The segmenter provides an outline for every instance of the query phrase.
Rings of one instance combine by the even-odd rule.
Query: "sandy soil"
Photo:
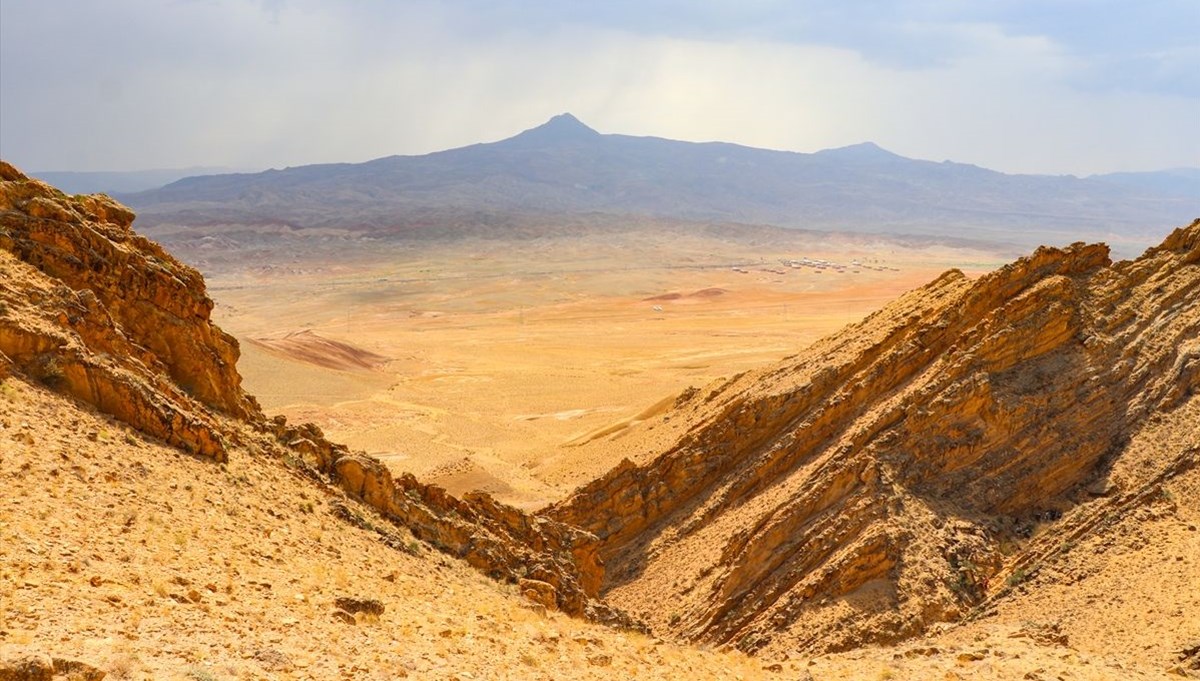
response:
[[[810,236],[772,245],[704,237],[607,236],[572,239],[466,243],[394,250],[382,258],[210,272],[210,292],[217,301],[216,322],[243,340],[242,375],[267,412],[319,423],[330,436],[458,493],[480,488],[524,509],[542,507],[637,452],[621,441],[625,426],[654,416],[685,389],[781,358],[953,267],[979,272],[1003,261],[1003,256],[965,249],[906,247],[880,241],[815,240]],[[319,358],[330,340],[388,359],[374,370],[340,368]],[[804,258],[836,262],[845,268],[785,267],[780,261]],[[311,347],[281,346],[279,338],[308,330]]]
[[[409,537],[408,552],[387,548],[374,533],[348,524],[331,513],[331,502],[346,501],[279,462],[235,450],[226,464],[187,456],[48,391],[10,378],[0,382],[0,479],[6,492],[0,503],[0,661],[38,651],[96,666],[114,679],[185,679],[191,681],[238,679],[533,679],[678,678],[686,673],[710,679],[765,678],[761,662],[739,655],[688,649],[587,623],[531,606],[512,587],[495,581]],[[344,597],[380,600],[383,614],[360,613],[350,624],[335,617],[335,600]]]
[[[1026,600],[1005,604],[991,617],[892,648],[870,648],[832,656],[768,660],[668,643],[642,635],[595,626],[532,606],[515,591],[413,540],[405,551],[388,548],[374,532],[347,524],[330,511],[345,499],[278,462],[235,450],[225,465],[187,456],[43,388],[10,378],[0,381],[0,477],[6,493],[0,505],[0,660],[41,652],[95,666],[114,680],[339,679],[736,679],[865,680],[896,679],[1051,679],[1110,680],[1171,678],[1153,636],[1182,622],[1171,609],[1194,609],[1195,541],[1195,511],[1161,513],[1151,524],[1132,517],[1117,536],[1094,540],[1113,544],[1105,556],[1083,549],[1073,554],[1091,570],[1092,581],[1073,591],[1051,577],[1063,562],[1027,584]],[[383,614],[358,613],[350,623],[334,616],[337,598],[378,599]],[[1125,590],[1141,574],[1150,574],[1163,589],[1146,603]],[[1103,633],[1114,618],[1126,620],[1128,635],[1109,647]],[[1171,494],[1196,494],[1196,471],[1171,486]]]

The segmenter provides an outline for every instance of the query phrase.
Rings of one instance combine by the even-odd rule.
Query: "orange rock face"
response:
[[[1104,245],[1046,248],[973,282],[955,270],[784,362],[693,393],[668,416],[691,425],[676,445],[641,466],[626,462],[548,511],[549,516],[597,534],[608,570],[603,592],[612,603],[646,619],[656,631],[691,640],[731,644],[748,651],[835,650],[911,637],[938,621],[955,620],[1003,589],[1005,578],[1043,547],[1027,539],[1037,523],[1087,523],[1072,513],[1101,486],[1110,494],[1109,472],[1130,438],[1149,418],[1164,419],[1200,389],[1200,220],[1135,261],[1111,263]],[[1119,494],[1102,501],[1111,512],[1131,496]],[[1173,454],[1159,460],[1164,470],[1182,465]],[[1177,454],[1192,462],[1195,449]]]
[[[457,499],[438,486],[422,484],[409,473],[397,478],[378,460],[327,441],[316,425],[288,426],[281,416],[270,424],[270,432],[282,443],[301,453],[307,465],[386,517],[407,527],[414,535],[458,557],[495,578],[514,583],[526,578],[547,585],[538,591],[538,603],[551,604],[569,614],[628,627],[638,626],[633,620],[596,599],[605,571],[598,555],[599,543],[594,535],[554,520],[529,514],[498,502],[485,493],[474,492]]]
[[[103,195],[70,197],[41,182],[27,178],[11,166],[0,161],[0,253],[6,286],[2,294],[7,313],[0,317],[0,352],[44,382],[184,449],[221,459],[227,448],[211,417],[213,411],[244,419],[259,413],[256,403],[241,391],[236,365],[239,345],[208,320],[213,305],[199,273],[175,260],[154,243],[131,231],[132,212]]]

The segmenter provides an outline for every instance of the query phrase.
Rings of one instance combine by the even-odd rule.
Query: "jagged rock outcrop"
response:
[[[1113,483],[1104,476],[1148,418],[1165,418],[1200,391],[1200,225],[1199,220],[1134,261],[1112,263],[1103,244],[1044,249],[973,282],[956,270],[775,366],[744,374],[683,399],[669,417],[692,425],[672,448],[641,466],[627,461],[549,510],[547,515],[597,534],[607,566],[606,599],[679,638],[734,645],[748,651],[832,650],[912,636],[934,622],[956,619],[1003,587],[1003,576],[1022,563],[1021,550],[1046,550],[1026,541],[1035,523],[1055,520]],[[1184,463],[1163,463],[1164,470],[1189,466],[1197,452],[1180,448]]]
[[[86,663],[32,652],[0,660],[0,681],[102,681],[108,674]]]
[[[132,230],[133,213],[106,196],[68,196],[0,161],[0,379],[14,371],[91,405],[148,434],[193,453],[221,460],[236,454],[288,456],[322,482],[340,488],[390,520],[409,527],[416,536],[494,576],[515,583],[523,577],[550,585],[554,604],[565,612],[630,626],[635,623],[595,600],[603,575],[595,536],[544,517],[532,516],[477,493],[459,499],[407,475],[395,479],[380,461],[329,442],[311,423],[294,428],[281,419],[268,420],[240,386],[238,342],[210,321],[213,302],[206,294],[202,276]]]
[[[131,229],[133,213],[104,195],[70,197],[43,183],[26,177],[10,165],[0,162],[0,305],[0,350],[14,363],[46,383],[186,450],[222,459],[228,446],[211,416],[213,411],[244,419],[258,414],[258,406],[240,388],[237,342],[210,322],[211,305],[201,276]]]
[[[289,426],[281,416],[270,422],[269,431],[279,442],[288,444],[311,470],[336,482],[344,490],[390,519],[407,527],[415,536],[465,561],[494,578],[514,583],[524,579],[541,581],[551,588],[545,597],[566,613],[628,628],[641,628],[641,624],[596,599],[605,571],[598,555],[599,545],[596,536],[571,526],[499,503],[486,493],[474,492],[457,499],[438,486],[422,484],[411,473],[396,477],[380,461],[327,440],[316,425]]]
[[[203,278],[197,271],[180,263],[155,243],[132,231],[133,212],[104,195],[67,197],[46,184],[26,178],[7,164],[0,166],[0,207],[8,234],[3,248],[76,291],[92,291],[99,309],[108,315],[133,345],[143,350],[139,359],[165,371],[185,392],[212,408],[241,418],[256,410],[241,390],[236,364],[239,355],[237,341],[210,322],[213,301],[206,294]]]

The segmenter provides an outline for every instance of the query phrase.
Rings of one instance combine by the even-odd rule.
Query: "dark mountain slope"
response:
[[[737,222],[844,231],[911,233],[1043,243],[1053,231],[1147,242],[1162,237],[1146,226],[1189,221],[1198,208],[1193,200],[1126,185],[1079,178],[1004,174],[968,165],[914,160],[895,155],[869,143],[808,154],[758,149],[724,143],[698,143],[597,133],[567,113],[509,139],[419,156],[392,156],[357,164],[323,164],[257,173],[186,178],[158,190],[123,197],[140,213],[144,225],[285,224],[297,227],[346,227],[398,234],[448,225],[488,224],[512,215],[636,215],[706,222]]]

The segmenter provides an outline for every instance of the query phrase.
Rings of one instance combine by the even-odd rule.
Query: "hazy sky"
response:
[[[1200,165],[1200,0],[384,0],[0,0],[0,155],[27,170],[120,170],[207,165],[259,168],[415,154],[509,136],[567,110],[600,131],[809,151],[871,140],[904,156],[968,162],[1010,172],[1077,173]]]

